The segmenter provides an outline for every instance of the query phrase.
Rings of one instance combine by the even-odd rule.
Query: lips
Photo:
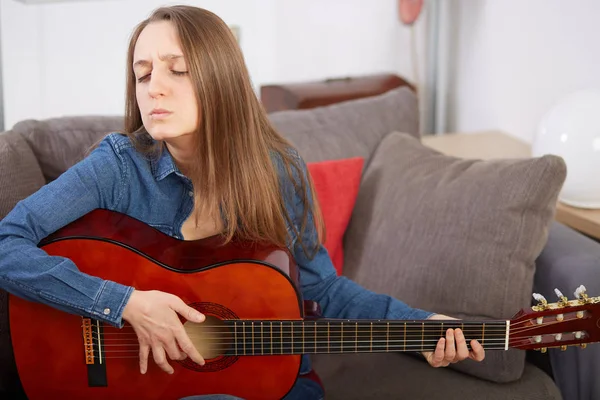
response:
[[[159,115],[170,114],[171,112],[165,109],[160,109],[156,108],[158,109],[153,109],[150,114],[151,115]]]
[[[171,115],[173,113],[172,112],[165,109],[160,109],[156,108],[158,109],[154,109],[150,112],[150,116],[155,119],[162,119],[167,117]]]

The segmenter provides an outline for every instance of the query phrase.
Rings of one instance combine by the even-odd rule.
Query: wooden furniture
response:
[[[508,134],[497,131],[488,131],[473,133],[454,133],[436,136],[423,136],[422,140],[424,144],[445,154],[459,157],[487,159],[500,158],[519,158],[531,156],[531,149],[528,143]],[[569,206],[559,201],[556,211],[556,220],[595,239],[600,241],[600,209],[585,209]]]
[[[414,86],[399,76],[391,74],[380,74],[356,77],[340,78],[334,78],[321,81],[285,84],[261,85],[261,100],[267,112],[297,109],[305,109],[323,106],[348,100],[378,95],[401,86],[407,86],[414,90]]]

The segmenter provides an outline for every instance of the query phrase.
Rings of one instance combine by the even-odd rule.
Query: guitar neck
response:
[[[264,355],[336,353],[413,352],[434,351],[440,337],[445,337],[446,330],[459,328],[464,332],[468,348],[472,339],[478,340],[486,350],[507,350],[509,321],[490,321],[480,322],[453,320],[394,321],[376,320],[337,320],[319,319],[302,321],[261,320],[229,320],[228,355]]]

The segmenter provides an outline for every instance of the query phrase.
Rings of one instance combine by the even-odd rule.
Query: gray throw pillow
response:
[[[350,225],[345,238],[345,275],[372,290],[393,295],[411,306],[463,319],[508,319],[531,302],[535,261],[546,243],[559,192],[566,177],[566,165],[560,157],[550,155],[531,159],[469,160],[447,156],[425,146],[416,138],[409,134],[393,132],[382,140],[365,172]],[[456,364],[455,368],[479,377],[499,382],[518,380],[524,369],[525,351],[512,349],[508,351],[487,351],[485,361],[479,364],[469,360]]]

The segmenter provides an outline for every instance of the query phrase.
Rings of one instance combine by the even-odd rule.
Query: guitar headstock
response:
[[[547,348],[560,347],[563,351],[569,346],[577,345],[583,347],[588,343],[600,342],[600,297],[589,297],[583,284],[574,292],[576,300],[568,300],[558,289],[554,290],[560,301],[553,303],[548,303],[544,297],[537,293],[533,295],[538,304],[530,308],[522,310],[513,317],[510,322],[510,337],[509,346],[521,349],[537,349],[545,352]]]

